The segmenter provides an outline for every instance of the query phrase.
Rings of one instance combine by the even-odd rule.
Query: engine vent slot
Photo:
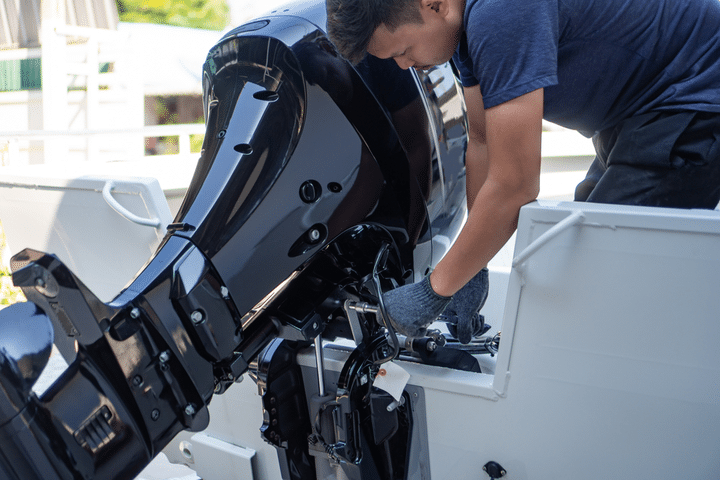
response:
[[[279,99],[279,95],[277,92],[270,90],[262,90],[264,91],[259,91],[253,94],[253,97],[256,99],[269,102],[274,102]]]
[[[233,146],[235,151],[244,155],[248,155],[252,154],[253,150],[252,146],[248,144],[244,143]]]
[[[93,453],[97,452],[100,448],[108,444],[116,435],[109,423],[110,419],[112,418],[112,414],[107,406],[103,406],[74,433],[75,440],[83,447],[87,448]]]

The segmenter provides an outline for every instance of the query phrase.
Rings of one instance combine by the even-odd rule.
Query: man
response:
[[[386,293],[385,304],[394,324],[403,333],[417,335],[442,312],[449,303],[466,338],[478,329],[477,310],[487,292],[485,265],[509,238],[516,227],[520,207],[536,198],[539,190],[541,121],[542,117],[593,137],[598,156],[576,192],[576,200],[583,201],[691,208],[714,208],[720,200],[720,0],[327,0],[329,36],[343,56],[356,63],[366,52],[381,58],[394,58],[402,68],[425,68],[453,59],[465,88],[470,133],[466,156],[469,213],[467,223],[453,246],[427,279]]]

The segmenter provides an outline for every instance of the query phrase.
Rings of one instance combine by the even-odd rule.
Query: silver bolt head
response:
[[[138,308],[133,308],[130,312],[130,314],[131,318],[135,319],[139,318],[140,314],[140,312]]]
[[[189,416],[191,416],[195,414],[196,412],[195,408],[192,404],[188,404],[185,408],[185,413]]]
[[[191,321],[192,319],[193,323],[197,324],[201,323],[204,319],[203,313],[201,311],[197,310],[192,312],[191,317]]]

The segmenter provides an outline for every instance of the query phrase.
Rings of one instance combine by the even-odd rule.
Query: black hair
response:
[[[407,23],[422,23],[419,0],[326,0],[328,35],[342,56],[354,64],[359,63],[365,57],[367,49],[373,34],[379,26],[384,24],[391,32],[400,26]]]

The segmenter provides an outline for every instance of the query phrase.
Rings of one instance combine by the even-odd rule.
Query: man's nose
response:
[[[395,60],[398,65],[401,69],[406,70],[413,66],[413,61],[404,56],[402,57],[396,57]]]

